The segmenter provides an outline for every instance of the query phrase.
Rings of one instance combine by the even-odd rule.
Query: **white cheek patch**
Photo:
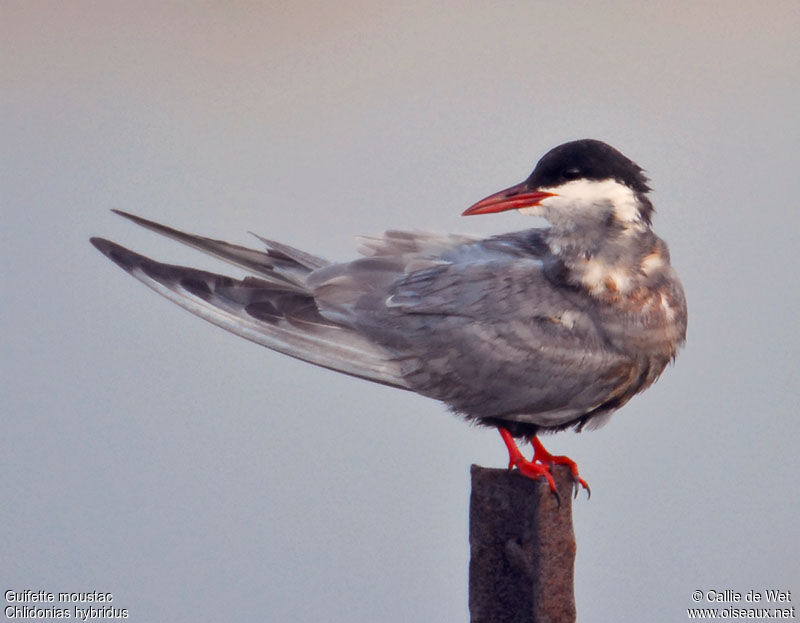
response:
[[[613,200],[615,218],[620,222],[624,224],[630,224],[639,223],[641,219],[637,200],[632,190],[626,187],[617,185],[617,189],[623,188],[625,192],[619,192]]]
[[[613,204],[615,219],[626,226],[641,224],[641,218],[637,199],[634,192],[628,187],[614,180],[595,181],[591,180],[575,180],[559,186],[539,189],[545,192],[551,192],[558,196],[543,199],[540,206],[558,209],[558,206],[589,206],[601,204]],[[521,213],[541,215],[541,212],[524,212],[535,208],[522,208]]]

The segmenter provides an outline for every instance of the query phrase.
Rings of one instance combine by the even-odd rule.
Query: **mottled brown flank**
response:
[[[664,331],[668,329],[665,323],[667,314],[662,304],[662,300],[672,296],[667,292],[654,291],[641,286],[634,289],[617,303],[620,309],[639,317],[643,328]]]
[[[620,381],[622,386],[621,389],[633,380],[637,374],[636,366],[631,362],[623,362],[609,368],[601,377],[603,380]]]
[[[642,286],[638,286],[631,291],[626,297],[630,302],[640,306],[643,306],[655,297],[655,293],[649,288]]]
[[[682,305],[682,301],[676,297],[673,293],[669,292],[665,293],[665,295],[667,302],[672,310],[677,310]]]
[[[643,275],[649,275],[654,269],[662,266],[667,263],[664,258],[664,256],[661,252],[661,242],[657,242],[653,247],[653,250],[642,258],[642,259],[639,263],[639,272]]]
[[[586,287],[586,291],[594,298],[605,303],[617,305],[622,301],[629,298],[630,294],[623,295],[620,291],[617,281],[611,276],[606,276],[602,282],[603,289],[592,290],[592,289]]]
[[[618,286],[616,282],[611,276],[605,278],[604,284],[606,291],[610,292],[617,293],[619,290]]]

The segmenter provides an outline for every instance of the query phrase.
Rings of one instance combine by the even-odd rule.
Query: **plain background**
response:
[[[566,140],[591,137],[608,141],[647,169],[655,189],[656,231],[668,241],[691,309],[688,345],[658,384],[620,411],[599,431],[547,437],[549,449],[575,457],[594,495],[575,504],[577,612],[584,621],[681,621],[695,590],[800,589],[798,362],[798,210],[800,6],[796,1],[642,2],[302,2],[2,2],[2,179],[2,410],[0,582],[4,589],[109,590],[134,621],[467,621],[467,515],[470,463],[503,466],[506,452],[496,432],[466,426],[435,401],[331,373],[270,352],[192,317],[127,276],[88,244],[89,235],[103,235],[161,260],[239,273],[126,222],[108,211],[120,208],[193,232],[258,247],[249,230],[337,260],[355,256],[354,235],[398,228],[490,234],[528,227],[532,220],[514,213],[464,219],[458,215],[473,201],[525,178],[544,151]]]

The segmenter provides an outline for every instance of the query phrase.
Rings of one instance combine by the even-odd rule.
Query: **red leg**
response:
[[[524,475],[534,480],[543,477],[547,480],[550,488],[552,492],[556,492],[555,484],[548,466],[544,464],[538,464],[525,459],[509,431],[503,428],[498,429],[507,447],[509,454],[509,470],[515,467]]]
[[[534,456],[532,461],[525,459],[509,431],[503,428],[498,429],[509,451],[509,469],[517,468],[522,474],[532,479],[543,477],[547,480],[552,492],[556,492],[555,484],[550,471],[551,464],[563,464],[568,466],[572,473],[575,483],[586,489],[589,496],[590,490],[588,485],[579,475],[576,463],[567,457],[551,455],[544,447],[535,435],[530,438],[534,449]]]

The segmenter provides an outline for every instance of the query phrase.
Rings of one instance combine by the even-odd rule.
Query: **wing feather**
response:
[[[382,349],[359,334],[330,322],[320,315],[312,298],[307,294],[300,294],[290,283],[284,287],[267,280],[251,277],[239,280],[205,271],[157,262],[105,239],[91,238],[92,244],[105,255],[147,286],[201,318],[249,340],[290,356],[350,375],[401,388],[408,388],[394,364]]]
[[[406,266],[428,256],[376,256],[347,264],[330,266],[314,273],[310,281],[322,315],[347,325],[397,354],[405,378],[414,391],[446,402],[455,411],[477,419],[511,420],[546,427],[566,426],[620,394],[638,377],[635,362],[612,348],[592,312],[590,300],[555,280],[557,272],[548,270],[550,260],[537,237],[528,231],[515,236],[507,235],[484,241],[455,242],[447,251],[438,246],[437,263],[408,273]],[[394,248],[426,248],[426,244],[392,234]],[[366,271],[363,261],[376,259]]]
[[[253,234],[257,238],[267,245],[267,251],[261,251],[180,231],[153,221],[119,210],[111,210],[145,228],[170,238],[241,268],[255,273],[275,282],[303,286],[305,277],[312,271],[328,264],[327,261],[284,244],[274,242]]]

